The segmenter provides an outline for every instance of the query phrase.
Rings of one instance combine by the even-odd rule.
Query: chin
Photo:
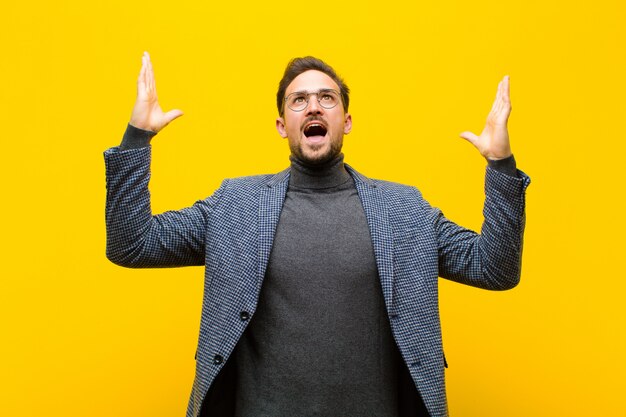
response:
[[[303,141],[295,143],[289,142],[291,154],[301,161],[311,165],[319,165],[333,159],[341,153],[343,141],[342,140],[334,141],[330,140],[325,142],[317,144],[317,146],[308,145]]]
[[[318,150],[309,150],[302,152],[302,149],[299,149],[299,152],[293,154],[297,157],[302,161],[312,165],[322,164],[329,161],[333,159],[340,153],[340,149],[337,151],[331,148],[322,148]]]

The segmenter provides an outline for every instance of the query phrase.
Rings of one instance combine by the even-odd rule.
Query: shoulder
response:
[[[413,196],[417,193],[420,193],[417,187],[413,186],[385,180],[375,179],[371,179],[372,182],[376,188],[378,188],[384,192],[393,194],[402,195]]]
[[[383,193],[386,198],[398,198],[403,199],[422,198],[421,193],[417,187],[413,186],[385,180],[369,178],[355,170],[354,168],[347,166],[348,169],[357,184],[363,187],[375,189],[379,192]]]
[[[385,202],[389,214],[391,219],[401,222],[405,221],[412,223],[425,215],[429,212],[430,205],[423,197],[421,192],[417,187],[389,181],[381,180],[371,180],[375,187],[380,193]]]
[[[224,184],[226,184],[230,187],[235,188],[258,188],[264,186],[270,182],[275,175],[271,174],[263,174],[259,175],[245,176],[242,177],[228,178],[224,180]]]
[[[423,197],[419,189],[413,186],[390,181],[368,178],[350,168],[352,174],[363,202],[377,202],[384,204],[388,216],[395,230],[411,230],[417,227],[425,227],[432,222],[433,211],[430,205]]]
[[[289,176],[289,170],[287,169],[275,174],[267,174],[246,176],[224,179],[220,188],[224,194],[232,194],[243,197],[247,197],[256,195],[260,192],[276,185],[287,184]]]

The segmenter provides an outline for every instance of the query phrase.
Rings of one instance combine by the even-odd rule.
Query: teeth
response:
[[[324,126],[322,124],[318,123],[312,123],[314,124],[307,125],[305,128],[305,130],[312,129],[310,128],[315,128],[319,127],[320,128],[324,128]]]

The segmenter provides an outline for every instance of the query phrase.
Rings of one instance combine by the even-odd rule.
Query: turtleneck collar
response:
[[[291,164],[290,183],[290,187],[305,189],[324,189],[333,188],[348,182],[351,178],[344,165],[344,155],[341,153],[334,158],[320,165],[312,165],[307,163],[292,155],[290,157]]]

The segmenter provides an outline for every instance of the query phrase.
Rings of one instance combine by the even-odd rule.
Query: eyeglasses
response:
[[[321,107],[328,109],[334,108],[341,100],[339,92],[331,89],[322,89],[315,93],[297,92],[289,94],[284,100],[287,105],[292,111],[299,112],[304,110],[308,105],[310,96],[315,95],[317,96],[317,100]]]

